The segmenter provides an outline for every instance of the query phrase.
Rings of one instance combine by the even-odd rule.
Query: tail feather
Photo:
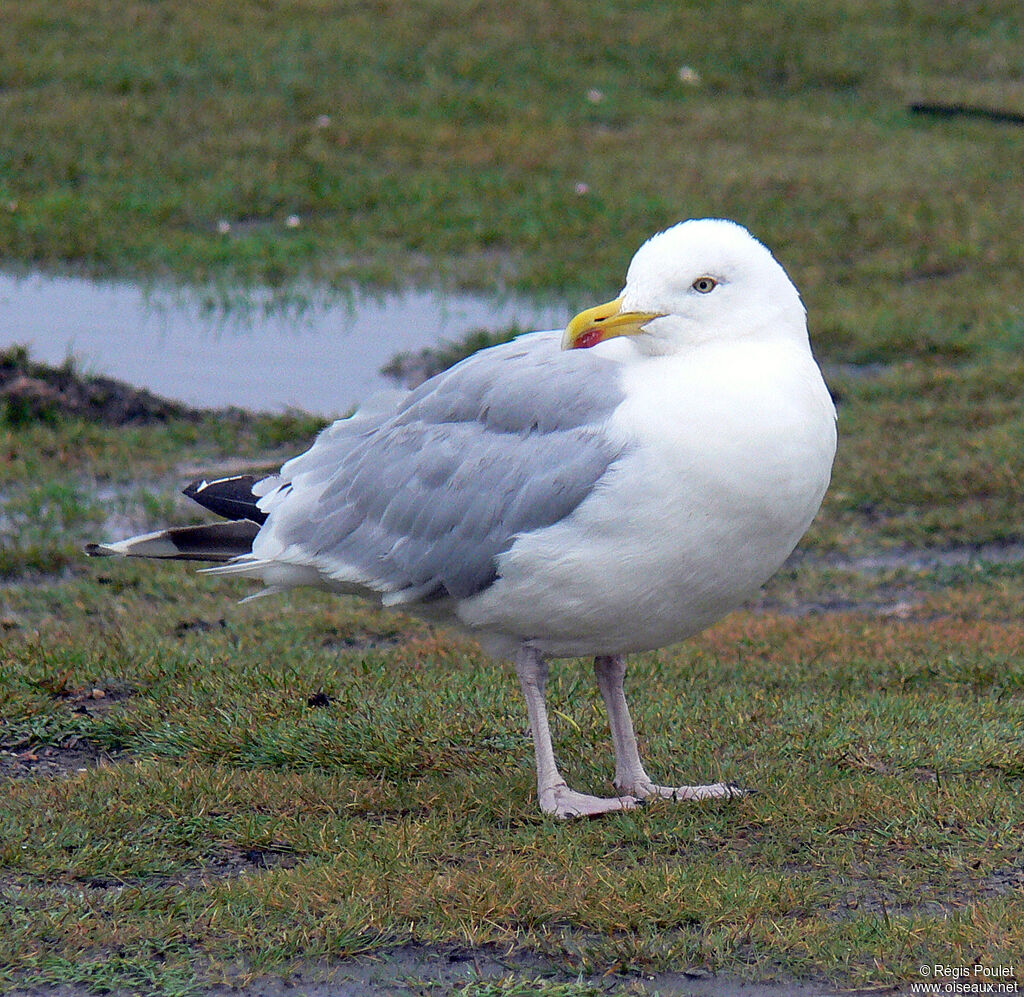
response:
[[[261,528],[258,523],[243,518],[234,521],[186,527],[177,527],[146,534],[109,544],[88,543],[84,551],[90,556],[122,556],[224,562],[251,552],[253,541]]]

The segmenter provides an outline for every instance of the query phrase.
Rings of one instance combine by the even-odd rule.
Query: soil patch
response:
[[[321,642],[321,647],[341,651],[358,651],[388,649],[397,647],[408,641],[409,637],[396,633],[385,633],[379,634],[358,630],[343,635],[337,632],[328,632]]]
[[[221,617],[215,621],[210,621],[200,617],[193,617],[178,621],[173,630],[173,634],[179,638],[191,633],[208,633],[217,629],[225,629],[227,625],[226,619]]]
[[[837,595],[821,599],[788,601],[766,596],[747,602],[745,608],[758,613],[776,613],[786,616],[800,617],[813,615],[835,613],[861,613],[876,616],[903,619],[914,617],[925,597],[924,593],[915,589],[903,587],[896,593],[883,586],[874,597],[855,599]]]
[[[1011,866],[998,869],[985,878],[982,884],[982,894],[1000,896],[1015,892],[1024,893],[1024,864],[1017,866]]]
[[[899,568],[921,571],[945,567],[958,567],[976,563],[1013,564],[1024,562],[1024,541],[1006,541],[927,548],[899,547],[883,552],[852,558],[837,556],[825,557],[824,562],[830,566],[854,570],[865,573],[881,572]]]
[[[61,892],[90,890],[103,891],[119,891],[146,887],[160,889],[170,887],[197,891],[206,889],[211,882],[255,875],[277,868],[292,869],[303,859],[287,843],[272,843],[260,847],[223,846],[213,855],[172,874],[151,876],[144,878],[103,875],[84,878],[49,880],[39,879],[23,874],[0,875],[0,893],[10,892],[49,890]]]
[[[746,609],[759,613],[775,613],[796,617],[833,613],[860,613],[880,617],[922,620],[921,608],[933,586],[920,587],[904,579],[886,580],[881,577],[890,572],[926,573],[975,565],[1015,565],[1024,562],[1024,541],[1006,541],[981,544],[968,544],[931,548],[902,547],[858,556],[843,556],[799,549],[790,556],[785,567],[791,569],[824,567],[849,572],[863,582],[859,586],[831,586],[817,598],[798,598],[775,593],[770,582],[767,590],[745,604]],[[859,589],[859,594],[853,594],[848,588]]]
[[[175,885],[190,889],[204,889],[209,881],[231,879],[258,874],[271,869],[290,869],[298,865],[302,857],[294,852],[289,845],[282,843],[272,843],[261,847],[244,847],[229,846],[205,863],[168,878],[167,885]]]
[[[23,749],[18,751],[0,751],[0,778],[28,778],[32,777],[51,778],[72,777],[103,766],[115,764],[119,757],[75,737],[64,746],[43,746]]]
[[[71,416],[116,426],[167,421],[171,419],[197,420],[202,416],[199,411],[111,378],[81,375],[70,361],[59,368],[31,361],[24,347],[12,347],[0,353],[0,420],[17,425],[38,421],[53,421]]]
[[[20,778],[37,777],[71,777],[103,766],[115,764],[122,758],[121,754],[110,752],[80,736],[72,736],[59,745],[37,745],[16,742],[6,745],[6,750],[0,750],[0,777]],[[42,687],[53,699],[67,702],[74,713],[89,716],[102,716],[134,695],[135,690],[122,680],[111,678],[90,686],[70,688],[66,685],[66,677],[60,676],[42,683]]]
[[[85,884],[93,888],[120,889],[127,887],[176,887],[188,890],[204,890],[211,882],[258,875],[271,869],[291,869],[298,865],[302,859],[288,844],[276,842],[261,846],[248,847],[232,845],[220,846],[215,854],[170,875],[131,880],[105,879],[92,880]]]

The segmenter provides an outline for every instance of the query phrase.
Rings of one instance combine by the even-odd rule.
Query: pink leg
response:
[[[622,656],[600,656],[595,658],[594,666],[598,684],[608,712],[616,759],[615,786],[617,790],[632,797],[643,799],[654,796],[680,800],[695,800],[746,795],[746,791],[726,783],[703,785],[668,787],[655,784],[647,774],[640,759],[633,726],[624,692],[625,660]]]
[[[541,811],[562,818],[597,815],[632,808],[637,805],[637,800],[628,795],[610,798],[601,798],[573,792],[559,773],[554,756],[545,701],[546,684],[548,671],[547,662],[539,652],[525,644],[520,647],[515,660],[515,666],[526,700],[535,747],[537,768],[538,794]]]

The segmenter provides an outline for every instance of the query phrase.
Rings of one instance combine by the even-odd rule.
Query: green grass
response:
[[[880,543],[937,546],[954,543],[980,543],[1021,539],[1020,483],[1024,478],[1024,366],[1018,357],[1006,357],[997,362],[950,363],[905,361],[874,374],[831,372],[827,378],[838,399],[839,449],[833,479],[823,511],[806,542],[839,550]]]
[[[636,658],[630,675],[637,721],[653,773],[666,778],[735,779],[763,793],[728,805],[652,806],[608,820],[560,825],[537,813],[527,724],[512,675],[464,639],[316,593],[235,607],[248,590],[175,567],[81,561],[83,540],[197,517],[173,491],[201,469],[277,463],[311,439],[317,420],[214,414],[118,428],[5,403],[0,420],[0,749],[0,822],[0,982],[188,995],[215,981],[288,974],[405,944],[550,958],[554,977],[518,962],[502,980],[465,983],[463,994],[591,995],[613,980],[638,989],[643,974],[689,967],[756,979],[793,977],[875,988],[915,981],[920,963],[1011,965],[1024,949],[1024,672],[1020,562],[866,569],[860,558],[883,551],[1022,543],[1018,485],[1023,478],[1024,130],[991,122],[913,117],[905,105],[920,97],[1024,111],[1019,17],[1016,3],[645,4],[525,2],[511,12],[459,3],[121,5],[23,0],[0,17],[0,252],[7,263],[219,283],[318,281],[514,288],[582,300],[617,290],[633,249],[655,230],[688,215],[728,215],[748,225],[776,251],[805,296],[814,341],[840,405],[840,448],[832,487],[799,560],[770,583],[762,601],[680,648]],[[603,792],[610,773],[608,738],[587,663],[564,663],[551,683],[557,751],[575,786]]]
[[[75,740],[112,754],[114,764],[64,778],[14,780],[0,806],[0,863],[9,923],[0,942],[0,964],[27,979],[110,978],[122,986],[148,972],[169,992],[190,974],[285,972],[295,960],[337,959],[402,943],[514,946],[546,954],[570,973],[645,972],[691,967],[751,976],[809,976],[847,985],[883,985],[914,977],[918,964],[939,958],[1010,963],[1024,942],[1022,758],[1024,673],[1019,624],[978,614],[975,579],[940,578],[912,618],[894,622],[851,613],[796,619],[739,614],[679,650],[637,656],[630,671],[637,719],[653,771],[680,778],[737,779],[763,794],[730,804],[654,806],[609,820],[562,825],[536,813],[529,735],[512,674],[466,640],[313,593],[238,609],[228,604],[242,589],[214,585],[181,567],[117,564],[104,587],[86,580],[5,594],[6,609],[22,622],[4,638],[4,740],[17,753]],[[575,784],[600,792],[612,771],[606,726],[585,661],[557,667],[551,692],[559,754]],[[1019,606],[1024,571],[1007,567],[980,586]],[[271,866],[228,875],[228,858],[256,849]],[[105,707],[88,697],[97,686],[125,696]],[[307,698],[322,687],[331,705],[311,708]]]

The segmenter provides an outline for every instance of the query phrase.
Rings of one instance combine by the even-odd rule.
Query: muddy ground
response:
[[[203,997],[405,997],[449,994],[475,983],[521,980],[518,993],[528,993],[529,981],[542,980],[548,983],[587,983],[600,993],[646,997],[814,997],[843,994],[849,997],[881,991],[841,991],[825,983],[747,982],[732,977],[680,972],[629,977],[613,976],[578,976],[554,968],[541,958],[522,953],[510,955],[494,950],[406,945],[384,953],[352,959],[336,965],[309,964],[286,978],[260,978],[243,985],[211,984],[192,992]],[[66,985],[14,990],[9,997],[90,997],[90,991],[79,985]]]

